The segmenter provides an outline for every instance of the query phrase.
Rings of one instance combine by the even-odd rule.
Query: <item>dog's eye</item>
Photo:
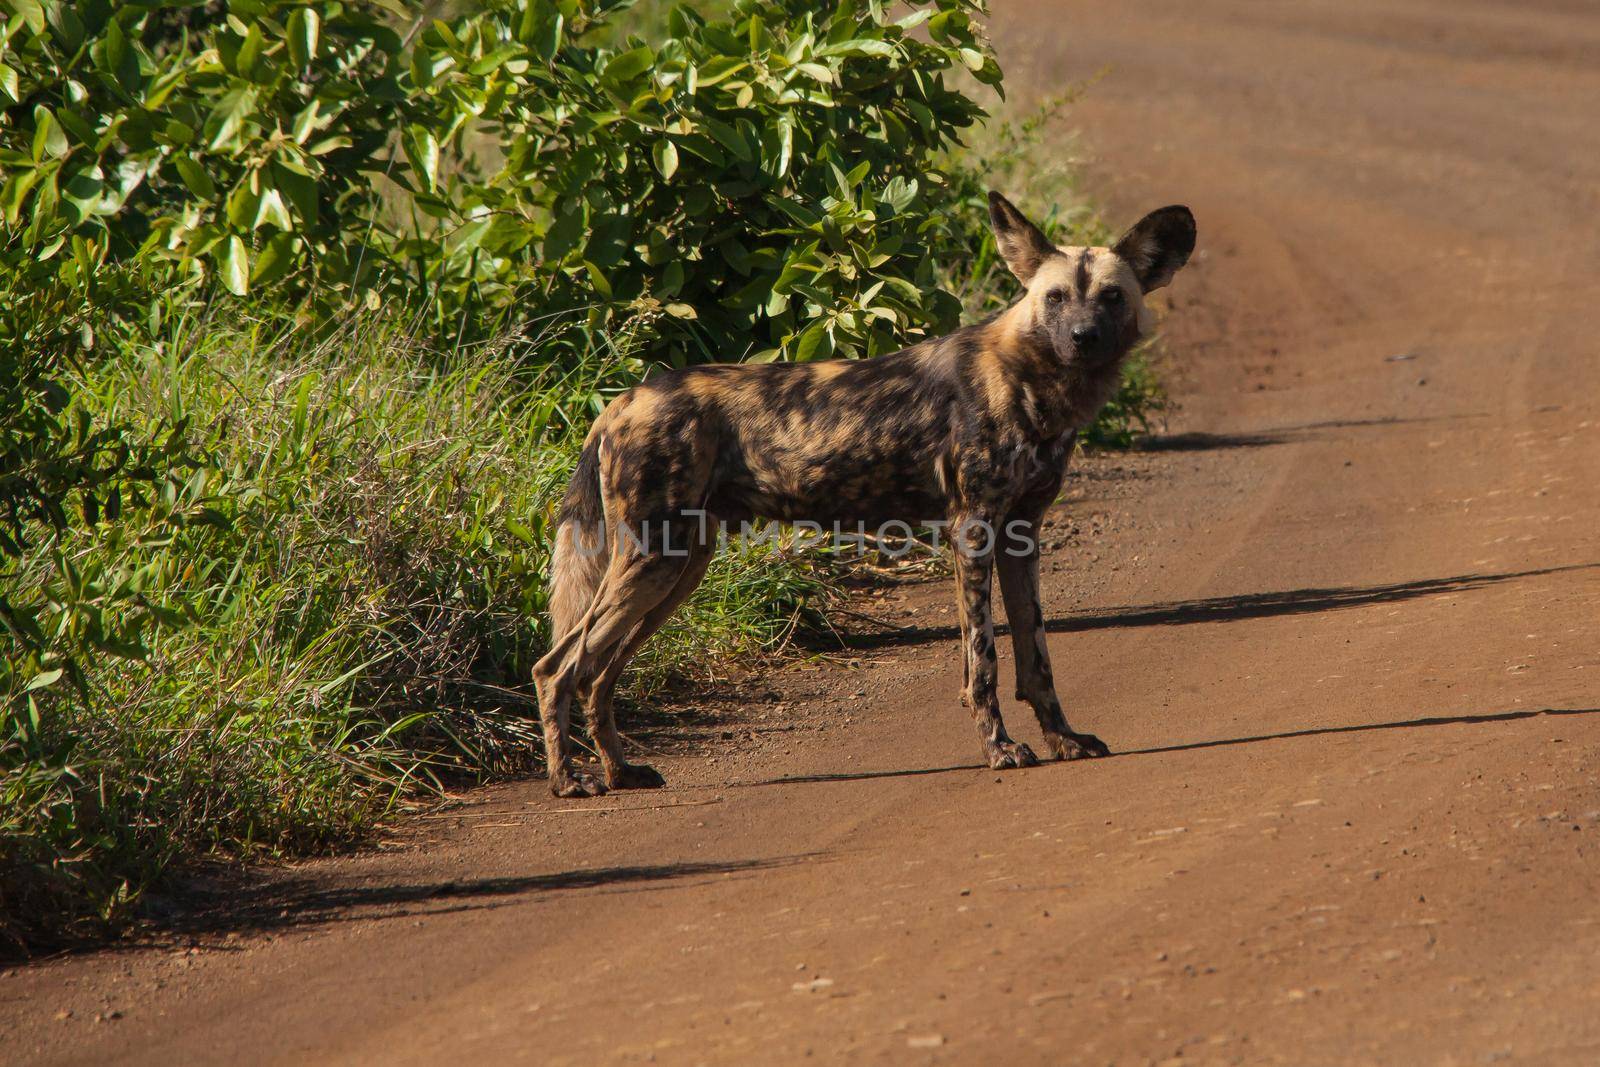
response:
[[[1047,292],[1046,297],[1046,302],[1051,306],[1056,306],[1060,304],[1064,297],[1062,291],[1058,289],[1054,289]]]
[[[1124,299],[1124,294],[1120,288],[1111,288],[1102,293],[1101,298],[1104,303],[1109,306],[1116,306],[1122,303]]]

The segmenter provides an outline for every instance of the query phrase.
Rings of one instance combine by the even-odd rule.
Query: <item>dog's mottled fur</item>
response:
[[[956,540],[955,564],[965,671],[965,694],[991,768],[1036,764],[1032,750],[1008,737],[999,710],[990,574],[997,569],[1015,648],[1018,697],[1032,704],[1051,752],[1062,760],[1107,754],[1105,743],[1070,729],[1054,689],[1039,602],[1036,534],[1045,510],[1058,495],[1076,436],[1117,389],[1123,359],[1149,327],[1144,295],[1168,283],[1194,249],[1195,222],[1186,207],[1166,207],[1142,219],[1113,248],[1056,247],[1004,197],[991,193],[991,219],[1001,254],[1026,291],[1013,305],[984,321],[890,355],[862,361],[702,366],[661,374],[616,399],[594,423],[564,501],[552,571],[552,648],[535,667],[552,791],[561,796],[599,795],[608,788],[661,786],[656,770],[626,762],[611,710],[614,686],[628,659],[700,582],[714,550],[715,525],[759,518],[875,526],[889,520],[981,522],[1029,549],[1024,555],[1004,550],[996,537]],[[604,783],[571,768],[568,739],[570,703],[581,696],[601,759]]]

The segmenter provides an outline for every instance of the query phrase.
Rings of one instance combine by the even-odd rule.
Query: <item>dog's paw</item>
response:
[[[552,778],[551,789],[555,796],[563,798],[589,798],[602,796],[608,791],[606,785],[594,776],[580,772],[568,772],[566,775]]]
[[[1029,746],[1023,743],[1007,741],[1003,742],[993,742],[985,747],[989,765],[993,770],[1036,766],[1039,761]]]
[[[654,789],[663,787],[666,783],[664,777],[651,766],[639,764],[623,764],[609,778],[609,786],[614,789]]]
[[[1047,742],[1058,760],[1073,760],[1104,757],[1111,755],[1108,746],[1096,736],[1090,734],[1074,733],[1047,735]]]

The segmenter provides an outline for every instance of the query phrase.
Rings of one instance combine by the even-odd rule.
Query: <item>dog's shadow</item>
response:
[[[1150,747],[1114,752],[1106,759],[1123,759],[1262,743],[1366,732],[1459,725],[1476,725],[1511,722],[1546,716],[1582,716],[1600,713],[1600,708],[1546,708],[1534,710],[1515,710],[1474,715],[1430,716],[1404,720],[1291,730]],[[936,767],[801,775],[732,784],[732,788],[746,788],[911,777],[986,770],[987,766],[981,763],[965,763]]]
[[[1310,587],[1111,608],[1046,620],[1045,629],[1052,633],[1070,633],[1152,626],[1217,623],[1286,616],[1404,601],[1437,594],[1466,592],[1510,581],[1600,568],[1600,563],[1581,563],[1503,573],[1474,573],[1364,586]],[[918,645],[958,637],[959,628],[952,626],[897,626],[874,633],[841,633],[837,638],[847,649],[862,650]],[[996,632],[1006,632],[1004,625]]]
[[[1138,452],[1198,452],[1244,448],[1255,448],[1324,439],[1324,430],[1381,428],[1486,417],[1479,412],[1448,415],[1415,417],[1387,417],[1360,419],[1336,419],[1259,430],[1224,432],[1191,431],[1173,434],[1154,434],[1137,439],[1133,447]]]

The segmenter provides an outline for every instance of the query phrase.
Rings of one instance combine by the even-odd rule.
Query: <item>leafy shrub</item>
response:
[[[423,302],[443,336],[492,336],[533,304],[546,313],[593,306],[590,328],[643,316],[653,355],[675,362],[781,352],[792,358],[879,353],[922,331],[952,326],[960,308],[936,283],[937,262],[966,245],[973,222],[951,217],[935,160],[983,111],[945,76],[956,69],[997,85],[1000,71],[974,28],[972,0],[942,0],[894,21],[876,1],[819,9],[800,0],[740,0],[724,20],[674,8],[664,42],[592,43],[616,0],[497,0],[480,11],[428,24],[408,43],[373,2],[236,0],[223,9],[197,2],[12,0],[15,12],[0,34],[0,207],[8,224],[0,271],[40,289],[51,283],[90,293],[106,267],[138,267],[148,288],[213,278],[236,295],[278,282],[322,305],[355,296]],[[110,311],[134,314],[136,288]],[[382,177],[404,192],[389,204]]]
[[[877,3],[842,2],[820,8],[803,0],[738,0],[725,20],[708,21],[685,7],[671,11],[666,39],[653,46],[634,36],[617,48],[579,43],[596,13],[582,9],[573,24],[557,5],[500,4],[456,27],[437,24],[423,31],[413,54],[412,76],[435,110],[407,128],[403,140],[425,183],[416,204],[446,220],[445,257],[431,282],[436,293],[454,291],[449,307],[477,301],[509,309],[533,293],[544,308],[596,307],[593,319],[659,310],[660,354],[674,363],[783,354],[793,359],[879,354],[920,333],[953,327],[960,306],[937,285],[940,260],[965,249],[973,222],[945,215],[951,201],[936,160],[984,113],[945,73],[958,68],[996,85],[1000,72],[973,25],[974,3],[942,0],[893,21]],[[439,155],[434,130],[454,130],[458,151],[472,129],[450,119],[473,112],[495,135],[501,164],[482,175],[435,182],[426,163]]]
[[[378,6],[363,3],[236,0],[224,9],[195,0],[63,1],[11,0],[14,13],[0,32],[0,204],[7,227],[0,270],[42,289],[55,282],[94,295],[102,268],[140,263],[151,288],[212,277],[235,295],[294,275],[300,291],[326,301],[382,271],[380,255],[366,256],[365,236],[380,206],[379,192],[361,171],[375,169],[403,94],[398,79],[401,39]],[[93,302],[108,312],[136,313],[138,300]]]

